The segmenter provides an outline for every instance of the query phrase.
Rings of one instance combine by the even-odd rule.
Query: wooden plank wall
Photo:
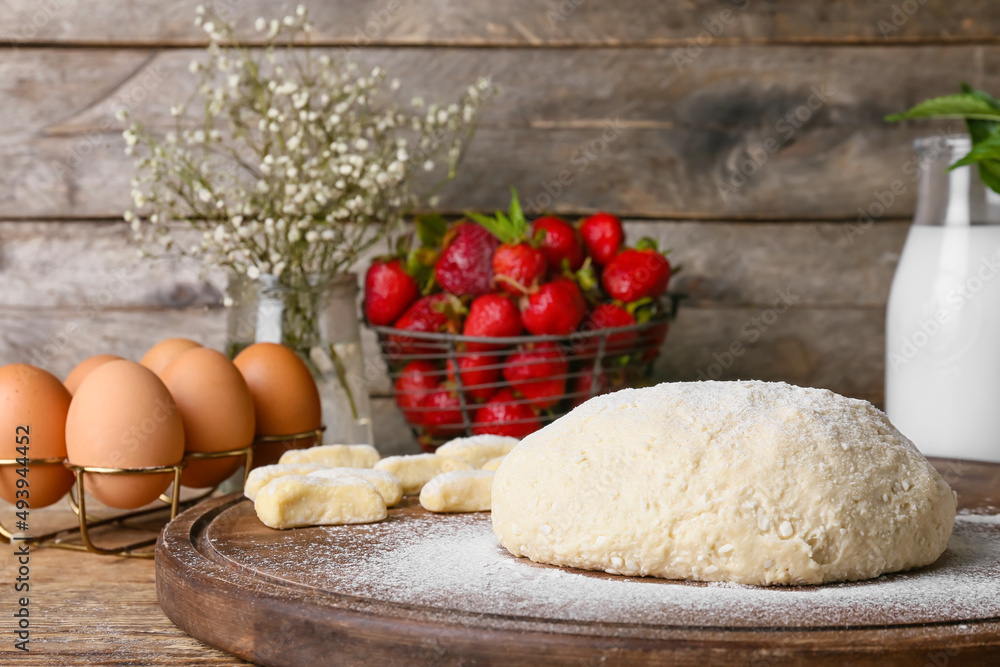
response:
[[[490,76],[504,91],[487,112],[459,180],[449,187],[440,204],[445,213],[505,205],[508,185],[516,185],[534,206],[572,216],[603,209],[626,216],[631,240],[651,234],[684,266],[673,286],[689,294],[657,368],[662,378],[684,380],[703,377],[780,379],[882,401],[885,300],[916,197],[910,144],[915,137],[961,125],[886,125],[882,116],[966,82],[1000,91],[1000,8],[994,0],[902,0],[898,2],[762,0],[508,0],[331,0],[308,3],[316,24],[313,45],[384,69],[404,82],[401,94],[450,97],[481,74]],[[223,278],[188,262],[139,260],[119,219],[128,201],[131,170],[113,113],[123,107],[150,123],[163,123],[170,104],[187,97],[194,83],[185,68],[205,42],[191,22],[196,1],[108,0],[97,5],[69,0],[7,0],[0,22],[0,363],[30,361],[63,375],[81,358],[103,351],[135,357],[158,338],[181,334],[219,345],[224,327]],[[372,381],[379,444],[389,452],[412,447],[382,377]],[[246,26],[280,6],[264,0],[217,0]],[[858,224],[859,209],[867,209],[898,179],[904,187],[873,224]]]

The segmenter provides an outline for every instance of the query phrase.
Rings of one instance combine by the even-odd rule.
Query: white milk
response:
[[[926,455],[994,461],[1000,462],[1000,225],[943,226],[912,225],[891,287],[887,316],[886,411],[893,424]]]

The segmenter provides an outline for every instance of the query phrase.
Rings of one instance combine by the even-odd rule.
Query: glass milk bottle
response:
[[[982,184],[976,166],[947,170],[947,166],[967,154],[971,145],[967,135],[919,139],[915,144],[921,167],[917,207],[891,287],[887,310],[886,353],[886,411],[892,423],[926,455],[1000,462],[1000,195]]]

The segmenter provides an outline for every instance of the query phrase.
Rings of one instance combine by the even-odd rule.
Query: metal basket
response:
[[[524,431],[535,430],[565,414],[575,406],[599,394],[640,385],[649,377],[676,312],[680,296],[669,295],[669,302],[658,316],[642,324],[577,332],[567,335],[524,336],[495,338],[409,331],[383,326],[373,326],[393,385],[393,396],[422,448],[428,452],[452,438],[478,433],[505,432],[524,424]],[[532,405],[535,415],[529,418],[499,422],[476,420],[476,413],[481,408],[483,395],[511,386],[502,376],[506,358],[514,352],[530,348],[540,343],[553,344],[566,364],[567,373],[546,376],[546,380],[565,381],[565,390],[549,399],[554,404],[541,410],[536,407],[537,400],[520,397],[505,403],[512,405]],[[436,379],[452,381],[459,405],[444,408],[413,405],[412,401],[421,391],[400,390],[398,381],[407,365],[414,361],[426,361],[433,365]],[[477,367],[478,371],[500,371],[498,381],[476,384],[463,384],[462,376],[466,371],[448,372],[460,368],[460,360],[471,355],[486,355],[496,362]],[[462,421],[432,428],[425,425],[428,416],[458,409]],[[551,360],[542,359],[532,363],[547,363]],[[478,349],[469,351],[470,344]]]

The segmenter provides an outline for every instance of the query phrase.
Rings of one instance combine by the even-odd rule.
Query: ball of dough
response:
[[[539,562],[626,575],[753,584],[809,584],[870,578],[931,563],[945,550],[955,518],[956,496],[936,470],[873,405],[824,390],[761,382],[668,383],[595,397],[524,440],[506,459],[493,480],[493,531],[510,553]]]

